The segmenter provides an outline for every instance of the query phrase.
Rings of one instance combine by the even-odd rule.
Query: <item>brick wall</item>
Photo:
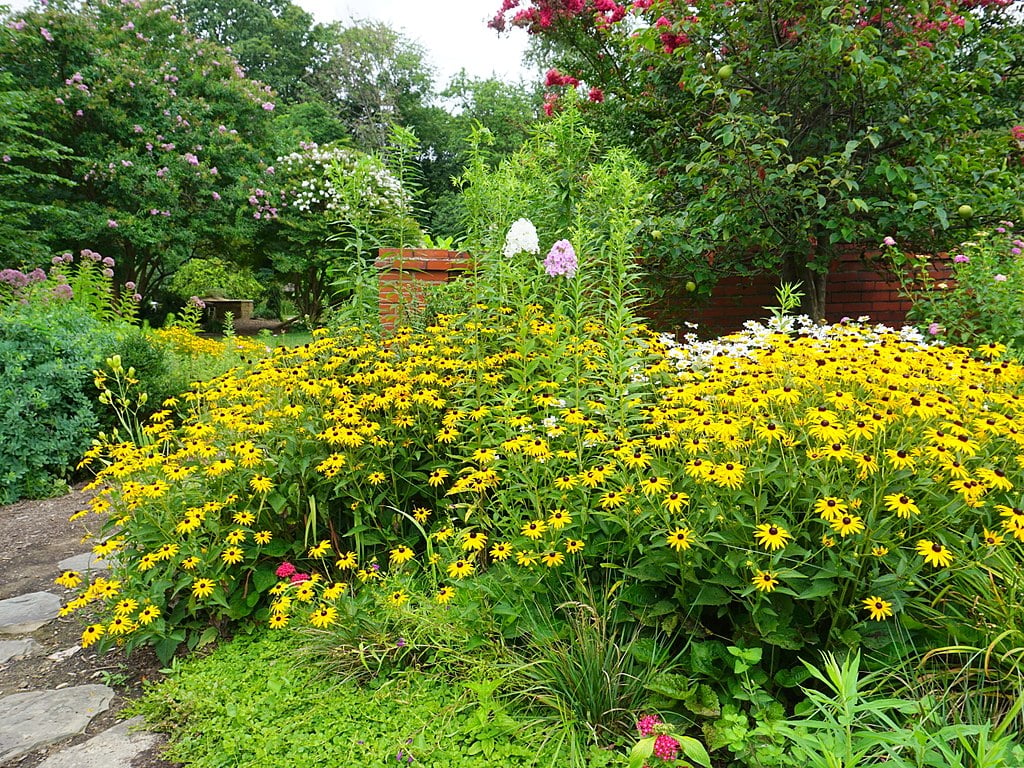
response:
[[[685,323],[698,323],[704,336],[737,331],[747,319],[764,319],[769,313],[764,307],[775,306],[779,278],[774,275],[762,274],[748,277],[729,277],[718,282],[710,297],[699,297],[685,291],[685,280],[667,282],[662,298],[643,308],[641,312],[655,329],[677,333],[686,332]],[[834,323],[845,317],[871,316],[872,321],[898,326],[904,322],[911,303],[900,295],[900,285],[894,274],[886,269],[879,250],[850,246],[842,250],[831,266],[826,285],[826,319]],[[404,312],[422,310],[425,284],[447,282],[451,273],[461,273],[470,267],[469,254],[450,251],[419,249],[381,249],[375,265],[380,271],[379,294],[381,319],[384,327],[391,330]],[[943,279],[949,272],[940,259],[936,277]]]
[[[386,248],[378,250],[378,258],[373,265],[379,270],[379,311],[383,328],[390,330],[403,321],[407,313],[422,311],[424,305],[426,285],[447,282],[453,274],[464,272],[471,265],[468,254],[445,250],[431,249],[406,249]]]

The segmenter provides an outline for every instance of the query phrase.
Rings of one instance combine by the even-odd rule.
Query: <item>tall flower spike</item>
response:
[[[539,254],[539,243],[536,228],[528,219],[520,218],[513,223],[509,229],[503,250],[503,255],[507,258],[511,258],[522,252],[534,254]]]

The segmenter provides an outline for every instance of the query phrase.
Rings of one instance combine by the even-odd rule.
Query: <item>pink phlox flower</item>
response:
[[[570,277],[574,276],[578,267],[578,260],[572,245],[569,241],[564,239],[556,242],[552,247],[544,262],[545,270],[551,277],[563,275]]]

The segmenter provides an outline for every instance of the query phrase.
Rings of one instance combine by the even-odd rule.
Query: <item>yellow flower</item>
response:
[[[564,562],[564,554],[556,550],[551,550],[542,555],[541,560],[546,566],[550,568],[562,565]]]
[[[336,562],[336,567],[343,570],[356,568],[357,562],[357,558],[356,553],[350,551],[341,555]]]
[[[445,480],[450,474],[448,470],[441,468],[432,471],[428,477],[428,484],[432,487],[442,486],[444,484]]]
[[[755,541],[762,546],[771,551],[779,550],[785,547],[788,541],[793,538],[784,528],[771,524],[760,524],[756,529],[754,536]]]
[[[565,546],[566,553],[574,554],[582,551],[585,545],[584,540],[572,539],[566,539]]]
[[[447,586],[441,586],[435,596],[435,602],[443,605],[449,603],[454,596],[455,592],[454,588]]]
[[[446,526],[434,533],[433,535],[435,540],[444,543],[454,535],[454,529],[450,526]]]
[[[877,545],[872,547],[871,553],[873,557],[879,558],[883,557],[888,554],[889,550],[886,546],[881,545]]]
[[[199,578],[194,581],[192,585],[192,594],[197,598],[205,598],[211,596],[214,590],[215,584],[212,579],[204,578]]]
[[[671,492],[663,498],[662,504],[669,512],[674,514],[679,512],[681,508],[689,503],[689,497],[686,493]]]
[[[479,551],[485,548],[487,540],[487,536],[481,532],[475,531],[469,531],[464,534],[461,544],[462,549],[468,551]]]
[[[519,550],[516,554],[516,561],[518,565],[525,567],[531,567],[537,563],[538,559],[538,555],[536,552],[523,550]]]
[[[848,505],[843,499],[835,497],[825,497],[816,501],[814,507],[814,511],[818,513],[820,517],[830,522],[834,520],[838,515],[848,510]]]
[[[253,491],[264,494],[270,491],[274,486],[274,485],[270,478],[260,474],[256,474],[250,479],[249,484]]]
[[[501,562],[505,561],[513,552],[513,549],[509,543],[501,542],[503,543],[497,543],[492,546],[490,553],[494,560]]]
[[[626,493],[621,490],[611,490],[602,495],[598,502],[599,507],[606,510],[616,508],[622,505],[625,501],[626,497]]]
[[[81,645],[83,648],[87,648],[93,644],[105,633],[106,629],[105,625],[96,623],[86,627],[83,631],[81,639]]]
[[[247,510],[243,510],[234,514],[233,520],[237,525],[248,526],[254,524],[256,517],[252,512]]]
[[[447,570],[448,574],[452,578],[462,579],[471,574],[475,568],[471,561],[460,559],[448,565]]]
[[[897,493],[889,494],[884,497],[885,505],[888,510],[895,513],[902,518],[908,518],[913,514],[920,514],[920,510],[911,498],[903,494]]]
[[[643,493],[647,496],[651,496],[662,493],[669,488],[669,482],[667,478],[662,476],[656,476],[652,475],[647,477],[640,483],[640,487]]]
[[[983,543],[988,546],[999,546],[1003,544],[1004,538],[1003,536],[986,528],[983,533]]]
[[[114,607],[114,611],[115,615],[126,615],[130,614],[136,610],[139,602],[131,598],[125,598],[117,603]]]
[[[73,570],[67,570],[54,580],[57,585],[72,589],[78,586],[82,581],[81,574]]]
[[[196,568],[200,563],[200,559],[196,556],[192,556],[181,560],[180,567],[185,570],[192,570]]]
[[[325,589],[323,593],[323,598],[326,600],[335,600],[343,594],[347,588],[347,583],[343,582],[334,582],[331,586]]]
[[[691,547],[695,539],[693,532],[690,528],[679,527],[669,532],[666,539],[668,545],[677,551],[687,550]]]
[[[309,616],[309,621],[314,627],[322,629],[336,623],[338,616],[338,612],[336,607],[322,604]]]
[[[952,563],[953,557],[952,553],[948,550],[940,543],[922,539],[917,542],[916,547],[916,552],[925,559],[925,562],[935,567],[944,567],[948,566]]]
[[[865,609],[869,612],[869,619],[880,622],[893,615],[892,603],[877,596],[872,596],[862,601]]]
[[[541,538],[548,528],[546,523],[542,520],[533,520],[523,525],[521,532],[524,535],[533,540]]]
[[[289,616],[285,613],[279,613],[275,612],[270,615],[268,625],[273,629],[280,629],[285,627],[289,621]]]
[[[221,555],[223,562],[229,565],[233,565],[241,562],[244,558],[244,554],[240,547],[234,546],[230,546],[223,551]]]
[[[422,507],[415,507],[412,511],[413,518],[421,524],[426,522],[429,518],[431,513],[430,509]]]
[[[323,558],[331,551],[331,542],[328,540],[321,540],[319,543],[309,548],[308,552],[308,556],[312,558]]]
[[[832,528],[843,537],[852,534],[860,533],[865,529],[865,525],[862,519],[855,515],[846,514],[835,517],[831,522]]]
[[[234,529],[227,534],[226,541],[230,544],[237,545],[242,543],[246,540],[247,532],[245,529],[238,528],[240,529]]]
[[[160,616],[160,609],[156,606],[151,604],[146,606],[141,610],[136,619],[140,625],[147,625]]]
[[[572,524],[572,517],[565,509],[556,509],[551,512],[547,521],[552,528],[556,530],[560,530],[567,525]]]
[[[557,490],[564,491],[571,490],[577,485],[579,481],[577,477],[573,475],[563,475],[554,479],[554,485]]]
[[[253,538],[255,543],[259,545],[265,545],[269,543],[272,538],[272,532],[265,530],[254,533]]]
[[[390,550],[391,562],[395,564],[400,565],[412,559],[415,553],[412,549],[404,545],[400,545],[392,550]]]
[[[377,486],[383,484],[387,479],[385,473],[378,471],[376,471],[369,474],[366,479],[371,486]]]
[[[772,572],[757,570],[752,580],[753,585],[758,591],[767,592],[773,591],[779,583],[778,580]]]
[[[715,465],[715,470],[714,474],[711,478],[714,483],[720,486],[735,490],[742,486],[745,475],[745,466],[737,462],[728,462]]]
[[[392,591],[387,598],[387,603],[393,607],[400,607],[408,601],[409,597],[407,593],[402,589]]]

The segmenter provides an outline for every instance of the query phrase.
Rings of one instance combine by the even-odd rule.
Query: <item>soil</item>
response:
[[[115,649],[102,656],[89,649],[69,650],[79,646],[82,627],[82,617],[71,616],[54,620],[31,635],[44,649],[29,657],[0,664],[0,696],[31,690],[53,689],[100,682],[114,689],[116,694],[108,710],[94,718],[84,734],[26,756],[9,764],[15,768],[33,768],[50,755],[109,728],[121,719],[119,714],[129,702],[139,696],[147,682],[159,680],[161,664],[149,649],[134,651],[130,657]],[[27,501],[0,507],[0,571],[6,575],[0,586],[0,600],[36,591],[48,591],[68,600],[72,594],[52,581],[59,573],[57,564],[60,560],[89,550],[87,523],[95,526],[96,518],[91,515],[73,523],[69,521],[70,516],[83,507],[88,497],[81,489],[59,498]],[[133,768],[173,768],[179,765],[161,759],[158,747],[139,755],[132,763]],[[66,658],[47,658],[64,650],[71,654]]]

